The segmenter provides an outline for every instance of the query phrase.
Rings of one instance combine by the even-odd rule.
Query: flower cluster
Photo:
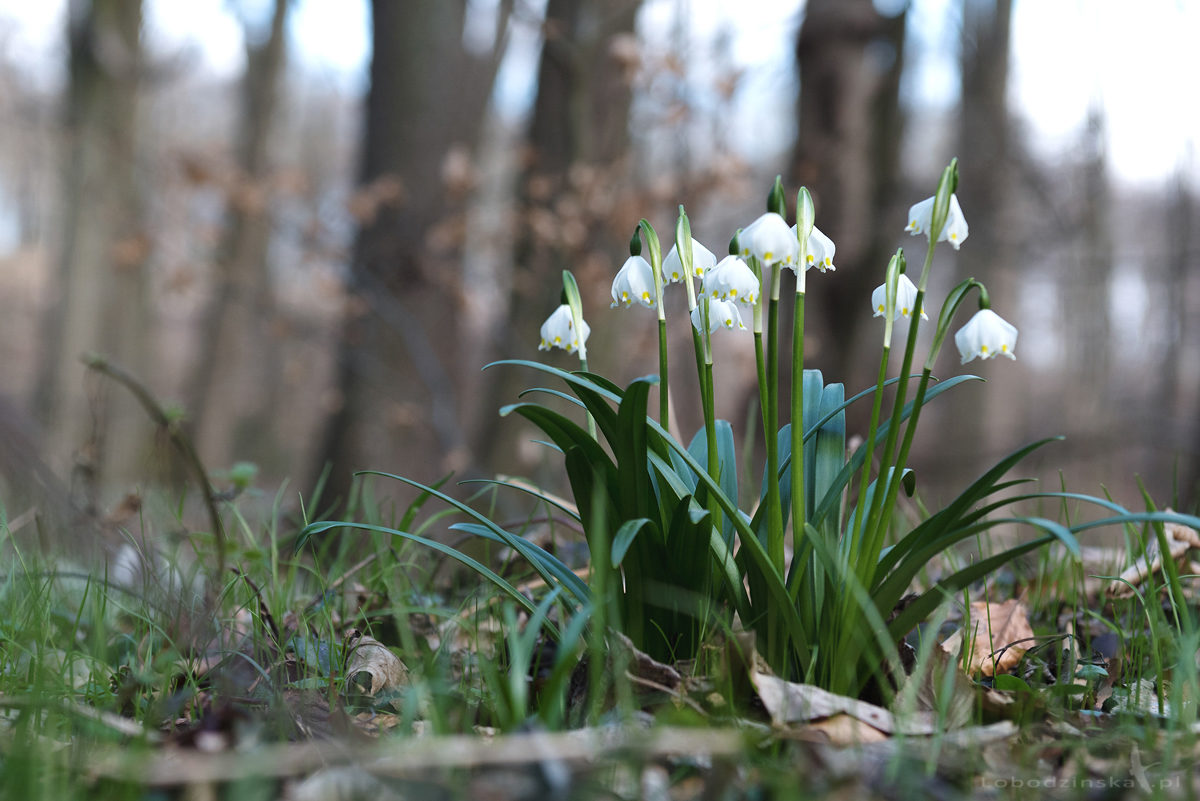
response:
[[[790,269],[798,275],[802,257],[805,271],[815,267],[821,272],[834,271],[835,242],[813,225],[803,248],[797,226],[791,226],[776,212],[766,212],[738,232],[732,254],[719,260],[699,241],[691,239],[691,275],[674,245],[662,261],[658,282],[652,264],[638,252],[629,257],[618,272],[611,286],[612,307],[629,308],[636,304],[653,309],[659,307],[663,286],[696,280],[700,282],[699,302],[690,303],[690,316],[695,329],[711,332],[721,329],[745,330],[738,304],[753,306],[762,300],[762,270],[773,267]],[[978,312],[954,337],[964,363],[976,358],[987,359],[1000,355],[1013,359],[1018,330],[989,309],[985,292]],[[924,234],[934,242],[947,241],[957,250],[968,237],[969,229],[957,197],[952,192],[939,220],[935,220],[935,196],[911,206],[905,230],[914,235]],[[540,349],[560,347],[572,353],[580,347],[581,339],[574,330],[569,309],[564,304],[543,324]],[[928,321],[923,302],[924,291],[901,272],[895,279],[892,319],[919,317]],[[875,317],[887,315],[888,283],[876,287],[870,299]],[[582,340],[586,340],[589,329],[581,319]],[[937,221],[939,228],[935,235],[932,229]]]

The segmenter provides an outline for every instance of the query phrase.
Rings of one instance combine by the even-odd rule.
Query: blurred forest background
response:
[[[929,408],[914,460],[922,493],[935,503],[1002,455],[1037,437],[1067,435],[1025,468],[1044,479],[1138,504],[1138,476],[1160,503],[1193,504],[1200,461],[1196,169],[1187,146],[1156,153],[1167,169],[1129,176],[1110,159],[1116,118],[1099,64],[1144,61],[1181,44],[1191,17],[1182,4],[1152,0],[1157,29],[1114,21],[1121,41],[1084,50],[1101,3],[825,0],[727,3],[680,0],[228,0],[216,11],[241,53],[234,71],[213,69],[204,27],[187,19],[194,5],[155,0],[68,0],[53,15],[54,43],[39,50],[27,39],[28,11],[0,11],[0,466],[18,496],[61,486],[80,506],[103,511],[131,490],[180,478],[173,454],[129,393],[83,368],[80,353],[103,352],[184,411],[203,460],[215,474],[241,460],[257,463],[267,499],[283,479],[302,497],[328,469],[328,498],[345,494],[352,470],[379,469],[426,481],[503,473],[556,482],[557,469],[521,422],[496,413],[537,378],[531,371],[479,368],[495,358],[537,358],[538,327],[558,301],[561,269],[572,268],[583,289],[592,369],[620,383],[656,370],[654,314],[609,309],[609,285],[641,216],[670,237],[677,203],[687,204],[696,238],[720,255],[733,232],[759,214],[772,178],[781,173],[791,198],[802,183],[814,193],[818,225],[837,242],[837,272],[810,279],[808,364],[854,392],[874,381],[881,333],[868,301],[897,245],[919,266],[925,242],[902,234],[908,206],[932,193],[942,165],[957,154],[970,238],[960,252],[939,253],[929,301],[932,316],[951,285],[971,274],[988,283],[996,310],[1020,328],[1017,358],[961,367],[948,347],[937,373],[984,375]],[[298,38],[291,18],[322,3],[361,27],[356,69],[336,75]],[[743,431],[754,395],[751,337],[724,335],[718,350],[718,411]],[[1014,87],[1016,53],[1042,53],[1044,89],[1084,114],[1047,140],[1037,112]],[[673,392],[684,437],[700,424],[681,292],[675,295]],[[1151,132],[1180,124],[1172,105],[1194,103],[1193,70],[1143,77],[1143,91],[1172,100],[1138,122]],[[1096,68],[1083,93],[1057,79]],[[575,359],[558,350],[542,358],[568,369]],[[850,418],[851,433],[865,429],[866,408]],[[164,37],[159,19],[192,35]],[[356,48],[330,31],[324,46]]]

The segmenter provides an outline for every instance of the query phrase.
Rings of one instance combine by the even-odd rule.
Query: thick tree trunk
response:
[[[496,59],[480,59],[463,47],[464,1],[420,0],[404,3],[374,0],[373,9],[373,53],[366,109],[359,193],[355,205],[361,224],[352,259],[348,306],[338,356],[339,403],[325,430],[320,461],[329,470],[328,497],[348,498],[352,471],[374,467],[431,481],[468,463],[461,426],[463,406],[459,392],[462,231],[454,214],[461,211],[462,198],[445,173],[456,152],[473,152],[496,65]]]
[[[588,197],[615,195],[626,167],[620,160],[628,153],[631,88],[613,46],[616,37],[632,35],[641,0],[548,0],[543,28],[545,38],[538,70],[538,91],[526,138],[528,159],[520,179],[519,193],[521,229],[515,248],[513,276],[504,324],[493,337],[497,358],[531,358],[541,324],[558,303],[562,288],[561,271],[570,267],[584,286],[585,299],[597,293],[588,289],[583,263],[598,253],[614,272],[621,262],[620,253],[636,220],[629,219],[630,229],[615,237],[599,204],[589,204]],[[518,444],[528,432],[515,420],[495,423],[498,406],[515,401],[519,392],[529,387],[529,372],[500,368],[486,373],[487,383],[479,394],[476,416],[482,423],[473,440],[485,466],[496,471],[519,471],[530,466],[517,458]]]
[[[150,367],[147,288],[144,272],[149,243],[142,225],[136,170],[137,95],[141,65],[141,0],[72,0],[69,16],[69,70],[63,220],[55,298],[44,324],[44,349],[34,401],[50,435],[54,460],[73,456],[75,474],[86,504],[94,504],[101,481],[123,481],[144,474],[144,452],[150,427],[132,401],[110,386],[93,386],[90,399],[85,392],[85,371],[78,358],[86,351],[102,351],[142,378]]]
[[[964,0],[961,60],[962,93],[958,145],[960,183],[957,194],[970,226],[970,239],[955,256],[957,277],[975,276],[988,287],[993,309],[1019,326],[1016,318],[1017,272],[1016,242],[1012,234],[1014,157],[1007,98],[1012,0]],[[937,466],[949,481],[975,472],[993,451],[1007,451],[1020,421],[1013,419],[1018,406],[1008,401],[1004,386],[996,382],[984,390],[976,388],[950,393],[943,410],[948,417],[946,431],[953,447],[939,451]],[[942,356],[942,365],[957,365],[959,358],[949,344]],[[966,322],[974,311],[973,300],[955,322],[956,328]],[[994,362],[976,364],[973,371],[984,375],[997,366]],[[989,420],[989,426],[980,427],[979,420]]]
[[[235,458],[269,459],[275,450],[271,420],[281,380],[278,337],[274,324],[275,306],[267,257],[272,225],[269,150],[286,52],[286,21],[290,0],[275,0],[269,32],[260,44],[247,34],[247,64],[243,82],[237,153],[237,172],[229,189],[227,227],[217,253],[213,298],[200,332],[200,353],[188,395],[197,440],[206,463],[216,466],[227,465]]]
[[[813,195],[817,226],[837,243],[836,273],[823,277],[812,271],[808,280],[810,340],[806,365],[823,369],[827,380],[842,381],[853,391],[874,382],[881,326],[870,324],[870,293],[881,281],[898,231],[902,230],[904,210],[897,206],[898,167],[903,118],[899,104],[899,86],[903,63],[906,13],[891,18],[880,14],[870,0],[809,0],[795,50],[800,82],[797,140],[788,172],[791,187],[807,186]]]

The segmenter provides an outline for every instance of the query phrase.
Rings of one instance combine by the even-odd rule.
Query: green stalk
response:
[[[854,565],[860,579],[865,579],[865,572],[858,563],[866,530],[864,517],[867,492],[870,482],[870,476],[882,403],[884,386],[887,376],[887,369],[890,357],[890,345],[884,345],[882,352],[867,437],[865,441],[866,452],[859,481],[859,490],[854,513],[854,530],[848,532],[849,562]]]
[[[664,429],[670,431],[669,414],[668,379],[668,366],[666,322],[660,299],[659,307],[658,336],[660,372],[659,397],[659,420]]]
[[[884,511],[891,508],[888,503],[894,502],[893,484],[898,491],[900,479],[894,468],[905,464],[901,459],[895,457],[901,419],[907,396],[907,390],[920,324],[920,316],[934,249],[934,241],[931,237],[917,291],[902,363],[898,379],[891,420],[880,464],[879,478],[888,477],[887,504],[878,485],[872,499],[867,524],[864,530],[864,548],[860,555],[864,562],[865,575],[873,576],[878,555],[877,543],[882,542],[885,527],[882,521]],[[915,420],[918,412],[915,408],[911,420]],[[863,584],[870,589],[870,578]]]
[[[582,303],[577,283],[572,273],[568,270],[564,270],[562,275],[564,288],[564,295],[571,312],[574,329],[580,336],[580,342],[578,352],[582,371],[589,372],[586,344],[582,335],[583,328]],[[590,411],[586,416],[589,435],[594,439],[596,435],[596,423]]]
[[[895,450],[916,345],[921,313],[935,247],[948,218],[950,202],[957,184],[957,159],[952,159],[949,165],[944,169],[935,194],[928,235],[928,245],[914,303],[892,417],[879,474],[888,478],[885,498],[878,485],[872,501],[870,518],[865,532],[864,567],[868,580],[863,584],[869,588],[876,569],[879,554],[902,478],[897,470],[905,465],[932,371],[932,352],[923,370],[899,455]],[[948,321],[940,318],[935,338],[939,344],[944,337]]]
[[[867,531],[865,500],[870,484],[871,471],[889,361],[897,300],[898,281],[906,266],[903,249],[898,249],[896,254],[890,259],[885,274],[884,333],[883,344],[866,445],[867,449],[862,467],[854,516],[854,529],[848,533],[847,541],[848,551],[848,562],[853,565],[860,580],[865,580],[867,571],[860,558]],[[915,315],[920,316],[920,308]]]
[[[801,544],[805,536],[807,519],[804,444],[804,345],[805,307],[808,242],[814,223],[814,210],[811,195],[805,187],[797,195],[797,220],[796,231],[798,240],[792,345],[793,360],[791,382],[791,467],[793,548],[796,553],[802,552]]]
[[[660,241],[655,231],[646,219],[641,219],[638,228],[638,233],[644,242],[649,254],[648,261],[652,269],[652,276],[654,280],[659,327],[659,342],[660,382],[659,387],[660,409],[660,423],[666,431],[670,431],[669,418],[668,377],[666,327],[662,270],[662,255]]]
[[[778,425],[778,379],[780,354],[778,333],[779,323],[779,301],[781,274],[782,268],[778,264],[773,271],[767,323],[767,350],[769,357],[766,363],[766,447],[768,486],[768,533],[767,552],[772,564],[780,575],[785,575],[784,552],[784,537],[780,491],[778,480],[779,462],[777,438]]]

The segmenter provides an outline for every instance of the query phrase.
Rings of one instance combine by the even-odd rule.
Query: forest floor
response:
[[[975,587],[966,602],[994,624],[965,651],[956,629],[967,606],[944,614],[936,649],[924,651],[908,680],[915,688],[883,706],[774,677],[755,654],[752,636],[737,631],[712,638],[698,659],[665,665],[611,633],[600,671],[580,648],[564,653],[521,612],[417,544],[378,533],[335,531],[295,548],[302,525],[275,508],[264,520],[247,520],[235,499],[221,506],[229,527],[224,573],[215,569],[215,538],[146,510],[131,520],[105,571],[91,571],[20,547],[30,516],[0,522],[9,566],[0,584],[0,796],[23,799],[497,799],[1008,798],[1031,792],[1051,798],[1195,797],[1200,789],[1200,727],[1196,722],[1196,635],[1178,625],[1152,556],[1141,564],[1119,549],[1088,553],[1078,566],[1048,551]],[[509,552],[481,549],[475,554],[533,597],[543,589]],[[560,527],[552,546],[587,576],[577,542]],[[1171,554],[1189,570],[1195,531],[1174,529]],[[419,526],[446,535],[447,515],[433,512]],[[1124,571],[1123,583],[1094,579]]]

